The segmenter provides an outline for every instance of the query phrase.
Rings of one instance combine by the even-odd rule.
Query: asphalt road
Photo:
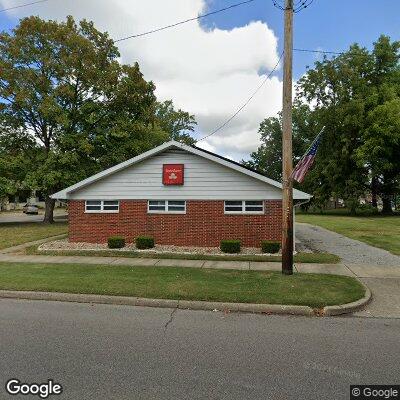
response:
[[[44,213],[41,209],[38,215],[25,214],[21,212],[0,212],[0,223],[20,223],[35,222],[39,222],[43,221]],[[57,220],[67,220],[67,215],[65,210],[54,210],[54,218]]]
[[[5,382],[12,377],[25,382],[43,382],[51,378],[63,385],[63,395],[49,398],[110,400],[139,399],[319,399],[349,399],[349,384],[399,384],[400,357],[398,353],[400,325],[400,319],[360,318],[309,318],[175,310],[165,309],[15,300],[0,300],[0,399],[28,399],[32,396],[9,396],[4,389]]]

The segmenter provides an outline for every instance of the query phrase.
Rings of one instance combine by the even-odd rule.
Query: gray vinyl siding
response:
[[[116,199],[120,200],[127,199],[152,199],[159,200],[163,199],[196,200],[248,200],[281,199],[281,190],[268,184],[207,159],[181,150],[170,149],[102,179],[74,192],[70,193],[69,198],[79,200],[88,200],[92,199],[111,200]],[[184,164],[184,186],[163,186],[162,181],[162,164]]]

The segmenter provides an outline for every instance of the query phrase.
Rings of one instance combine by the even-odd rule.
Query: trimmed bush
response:
[[[222,240],[220,243],[220,248],[222,252],[227,253],[239,253],[241,249],[241,241],[239,240]]]
[[[261,248],[263,253],[265,253],[274,254],[279,252],[281,245],[280,241],[264,240],[262,241],[261,242]]]
[[[125,240],[123,237],[117,236],[113,236],[108,238],[108,247],[111,249],[116,249],[125,247]]]
[[[155,242],[153,237],[145,236],[138,236],[135,240],[137,250],[138,249],[147,249],[152,248],[155,246]]]

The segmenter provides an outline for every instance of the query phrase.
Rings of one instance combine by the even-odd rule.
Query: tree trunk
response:
[[[382,210],[382,214],[392,214],[393,212],[391,202],[391,196],[387,195],[383,195],[382,198],[383,206]]]
[[[55,205],[55,199],[50,198],[47,194],[46,196],[45,201],[45,214],[43,222],[46,223],[54,223],[54,218],[53,214]]]
[[[375,208],[377,208],[378,204],[377,203],[378,183],[378,179],[375,175],[372,179],[371,186],[372,202],[372,206]]]

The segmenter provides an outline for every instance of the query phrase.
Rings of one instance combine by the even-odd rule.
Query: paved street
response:
[[[1,322],[0,326],[0,399],[30,399],[30,397],[10,397],[4,391],[5,381],[12,377],[28,382],[41,382],[52,378],[63,385],[64,393],[60,398],[72,400],[176,399],[328,399],[348,399],[349,385],[353,383],[399,383],[400,358],[397,350],[400,326],[399,319],[351,318],[308,318],[178,310],[171,315],[172,310],[165,309],[16,300],[4,300],[0,301]]]
[[[0,223],[18,223],[35,222],[39,222],[43,221],[44,211],[40,210],[38,215],[28,215],[21,212],[22,211],[16,212],[0,212]],[[67,215],[64,209],[58,210],[56,209],[54,212],[54,218],[57,220],[67,220]]]

